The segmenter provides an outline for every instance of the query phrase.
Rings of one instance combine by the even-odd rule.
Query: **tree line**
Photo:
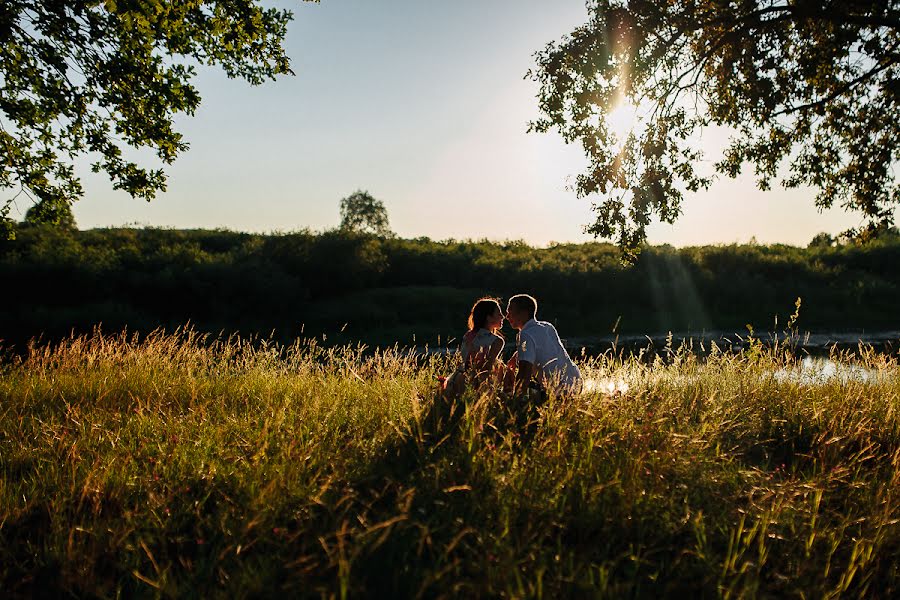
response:
[[[559,244],[537,249],[521,241],[441,241],[384,237],[343,229],[258,235],[223,230],[117,229],[79,230],[20,224],[14,240],[0,241],[0,277],[5,293],[0,296],[0,340],[19,344],[32,337],[56,338],[102,324],[104,331],[170,329],[187,323],[204,332],[273,335],[284,341],[301,336],[324,337],[325,343],[357,341],[381,344],[442,343],[462,332],[471,302],[483,294],[505,297],[518,292],[533,293],[541,302],[540,315],[555,322],[567,336],[607,335],[611,332],[646,334],[671,331],[746,330],[747,323],[762,331],[773,330],[775,315],[789,316],[797,296],[803,299],[800,327],[810,329],[896,328],[896,307],[900,302],[900,238],[891,233],[864,245],[825,243],[820,239],[806,248],[753,244],[695,247],[645,246],[634,265],[624,267],[618,246],[603,243]]]

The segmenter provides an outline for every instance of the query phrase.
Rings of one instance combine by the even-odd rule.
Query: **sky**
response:
[[[88,160],[79,165],[86,193],[73,209],[80,228],[131,225],[180,228],[217,228],[261,232],[329,229],[339,225],[339,200],[361,188],[385,204],[393,231],[403,237],[427,236],[433,239],[521,239],[535,245],[594,240],[582,230],[594,220],[590,199],[579,199],[566,185],[586,164],[578,146],[568,146],[555,134],[527,133],[527,123],[538,116],[536,84],[524,77],[537,51],[588,20],[584,0],[458,0],[450,3],[433,0],[324,0],[320,3],[280,2],[295,13],[284,45],[297,75],[254,87],[212,69],[201,69],[195,82],[204,100],[196,114],[176,121],[192,148],[168,168],[168,190],[149,203],[113,190],[106,177],[89,173]],[[687,196],[676,225],[654,224],[647,230],[650,243],[681,246],[756,241],[805,245],[819,231],[835,233],[860,224],[859,216],[836,209],[818,213],[810,190],[757,191],[752,175],[716,181],[709,190]],[[726,134],[711,132],[708,147],[720,147]]]

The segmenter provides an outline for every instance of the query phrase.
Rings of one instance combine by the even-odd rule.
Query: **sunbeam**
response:
[[[614,143],[620,146],[624,144],[628,136],[634,131],[638,124],[638,112],[636,106],[628,100],[623,98],[617,102],[616,106],[606,115],[606,120],[607,130],[615,136]]]

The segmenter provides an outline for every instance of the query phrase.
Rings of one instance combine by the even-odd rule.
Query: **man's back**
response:
[[[519,333],[517,343],[518,360],[535,364],[538,378],[544,380],[558,380],[560,385],[570,388],[580,387],[581,381],[581,375],[579,369],[573,362],[564,348],[555,327],[548,322],[531,319],[524,325]]]

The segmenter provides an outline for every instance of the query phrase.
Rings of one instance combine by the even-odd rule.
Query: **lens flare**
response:
[[[638,123],[638,112],[636,107],[626,99],[622,99],[616,105],[606,116],[606,122],[607,130],[615,136],[615,143],[621,146],[636,127]]]

